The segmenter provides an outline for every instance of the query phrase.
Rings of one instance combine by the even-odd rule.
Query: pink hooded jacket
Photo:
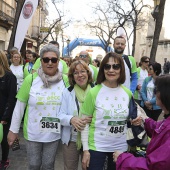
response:
[[[152,138],[148,146],[146,154],[146,158],[140,157],[136,157],[129,153],[124,153],[120,154],[117,160],[116,165],[116,170],[170,170],[170,115],[168,118],[162,121],[156,122],[150,118],[145,120],[145,129],[148,135],[148,136],[152,137]]]

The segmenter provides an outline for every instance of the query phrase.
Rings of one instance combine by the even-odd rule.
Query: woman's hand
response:
[[[152,105],[149,101],[145,101],[144,103],[147,108],[147,109],[152,110]]]
[[[3,126],[3,124],[7,124],[7,122],[6,121],[2,121],[0,122]]]
[[[141,125],[143,120],[141,116],[138,116],[138,117],[132,120],[131,119],[131,124],[135,126],[137,126]]]
[[[119,155],[123,153],[124,152],[119,151],[115,151],[113,154],[113,161],[116,162]]]
[[[14,133],[11,131],[9,131],[7,138],[9,146],[13,146],[12,145],[16,139],[19,139],[18,134],[19,133]]]
[[[87,123],[90,124],[92,120],[92,116],[88,116],[84,118],[84,120],[86,123],[87,125]]]
[[[70,121],[71,124],[75,127],[77,131],[81,131],[85,128],[86,124],[86,121],[82,118],[76,117],[72,117]]]
[[[88,152],[87,150],[83,152],[82,166],[82,168],[83,170],[87,170],[87,167],[89,167],[90,159],[90,155],[89,150]]]

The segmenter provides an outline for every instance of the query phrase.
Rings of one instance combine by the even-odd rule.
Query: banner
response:
[[[27,31],[31,20],[34,13],[38,5],[38,0],[25,0],[25,2],[22,8],[18,22],[18,23],[15,36],[14,47],[17,47],[19,52],[20,50],[22,45]]]
[[[68,55],[72,50],[78,46],[98,46],[104,49],[102,50],[105,50],[105,47],[104,42],[103,42],[99,39],[89,39],[81,38],[77,38],[75,39],[69,43],[66,47],[63,48],[63,52],[62,56],[64,57],[68,57]],[[107,48],[107,52],[113,51],[113,47],[112,49],[109,45]]]

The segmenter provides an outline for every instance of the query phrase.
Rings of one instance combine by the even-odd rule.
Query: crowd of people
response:
[[[141,57],[140,66],[136,66],[135,57],[123,54],[126,46],[126,41],[124,37],[119,36],[114,39],[114,52],[107,53],[101,61],[92,59],[87,51],[81,51],[78,57],[71,59],[60,57],[59,42],[52,41],[41,49],[39,55],[29,50],[25,51],[25,57],[24,59],[15,47],[10,50],[10,57],[1,50],[0,53],[0,120],[3,127],[3,139],[1,143],[2,153],[2,158],[0,162],[0,170],[6,170],[9,166],[9,149],[15,141],[19,139],[18,135],[22,121],[24,118],[23,129],[27,153],[28,170],[54,170],[54,164],[58,146],[61,139],[64,164],[64,170],[74,170],[78,169],[79,156],[81,156],[83,170],[103,170],[106,158],[107,158],[107,170],[136,170],[140,169],[149,170],[163,169],[170,170],[169,155],[169,143],[170,127],[169,123],[170,100],[168,95],[170,90],[170,75],[161,75],[161,64],[156,62],[150,62],[149,57],[145,56]],[[127,152],[129,149],[127,142],[127,122],[129,118],[129,104],[134,98],[138,105],[143,108],[146,113],[145,118],[140,115],[135,119],[131,120],[131,124],[135,126],[143,125],[148,135],[151,139],[148,145],[145,158],[138,158]],[[157,121],[162,112],[165,120]],[[162,153],[161,158],[158,153]]]

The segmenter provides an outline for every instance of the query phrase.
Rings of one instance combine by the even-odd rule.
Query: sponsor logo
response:
[[[30,18],[33,12],[33,6],[32,2],[28,1],[24,6],[22,12],[24,18],[26,19]]]

